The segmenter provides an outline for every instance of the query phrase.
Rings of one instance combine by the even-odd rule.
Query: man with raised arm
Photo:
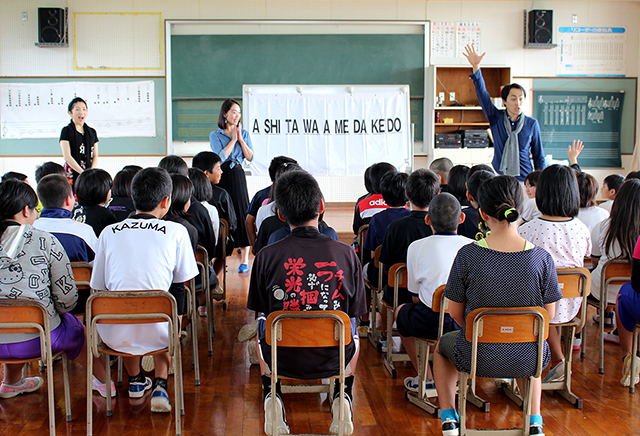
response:
[[[498,173],[515,176],[519,182],[523,182],[525,177],[534,169],[542,171],[545,167],[544,154],[538,121],[534,118],[524,115],[523,110],[526,94],[525,90],[521,85],[514,83],[504,86],[501,92],[501,96],[506,110],[500,110],[492,103],[491,98],[486,89],[479,65],[486,53],[479,55],[472,44],[465,46],[464,55],[473,67],[473,73],[469,76],[473,80],[479,102],[490,124],[494,143],[494,157],[491,164]]]

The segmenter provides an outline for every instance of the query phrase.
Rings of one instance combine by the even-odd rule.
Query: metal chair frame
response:
[[[393,353],[393,330],[394,314],[398,306],[398,291],[400,287],[407,287],[408,277],[406,263],[396,263],[389,268],[388,279],[388,285],[394,289],[393,305],[392,306],[383,300],[381,301],[382,308],[387,310],[387,351],[383,358],[383,364],[394,380],[397,376],[397,371],[393,362],[410,361],[408,354],[404,353]]]

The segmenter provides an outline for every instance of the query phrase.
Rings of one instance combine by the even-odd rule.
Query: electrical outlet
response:
[[[455,97],[455,92],[449,92],[449,99],[452,103],[453,102],[456,100]]]
[[[28,13],[26,12],[22,12],[22,21],[27,21],[28,19]]]
[[[445,99],[445,93],[443,92],[439,92],[439,100],[441,104],[444,103]]]
[[[572,17],[572,24],[577,24],[578,22],[578,16],[577,14],[573,14]]]

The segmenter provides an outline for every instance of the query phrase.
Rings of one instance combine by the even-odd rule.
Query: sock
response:
[[[552,367],[562,362],[562,359],[559,360],[554,362],[551,362],[551,365]]]
[[[167,379],[156,377],[153,381],[152,388],[154,389],[158,386],[162,387],[166,392],[168,390],[168,386]]]
[[[3,382],[4,385],[7,386],[17,388],[22,387],[26,380],[24,377],[20,377],[22,378],[17,382],[13,384],[7,384]]]
[[[129,383],[145,383],[146,379],[144,375],[143,376],[142,371],[141,371],[135,376],[133,376],[129,375]]]
[[[261,378],[263,386],[263,400],[267,398],[266,397],[271,391],[271,379],[269,376],[263,375],[262,374]],[[282,397],[281,386],[281,384],[279,380],[276,384],[276,394]]]
[[[535,425],[543,426],[543,419],[541,415],[531,415],[530,418],[530,426]]]
[[[442,422],[444,422],[448,420],[455,421],[459,421],[459,416],[456,410],[456,409],[451,409],[442,410],[441,413],[441,418]]]
[[[354,376],[353,375],[345,377],[345,387],[344,391],[346,395],[348,395],[349,399],[353,399],[352,393],[352,389],[354,381]],[[333,399],[338,398],[339,394],[340,385],[339,383],[339,379],[335,379],[334,388],[334,395]]]

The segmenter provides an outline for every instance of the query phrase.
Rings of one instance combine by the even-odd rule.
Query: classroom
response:
[[[542,119],[542,96],[583,91],[624,97],[612,147],[603,148],[592,138],[547,135],[552,162],[569,163],[565,150],[575,138],[585,142],[580,166],[601,184],[605,176],[640,170],[640,154],[637,150],[640,61],[640,0],[529,1],[497,0],[240,0],[233,2],[194,0],[186,3],[164,0],[0,0],[0,90],[3,103],[8,92],[46,89],[95,89],[131,86],[125,92],[146,96],[145,114],[123,110],[124,136],[113,126],[100,142],[99,166],[113,176],[125,166],[155,167],[166,155],[180,155],[191,168],[193,156],[202,151],[210,151],[209,132],[215,131],[219,109],[226,97],[243,101],[243,85],[293,87],[300,94],[319,85],[330,89],[362,86],[366,92],[375,92],[374,85],[409,87],[407,118],[412,126],[401,160],[407,173],[427,167],[436,159],[447,157],[456,165],[492,164],[493,148],[435,148],[437,133],[457,133],[462,127],[484,122],[471,80],[463,83],[472,69],[462,52],[466,42],[477,42],[480,53],[486,52],[481,67],[496,74],[500,85],[518,82],[528,94],[523,113]],[[264,435],[261,370],[250,362],[246,343],[238,341],[238,330],[254,321],[254,313],[246,308],[250,274],[237,274],[242,259],[233,252],[227,259],[224,274],[226,299],[211,306],[211,318],[197,318],[200,380],[196,380],[190,335],[183,345],[184,414],[181,425],[182,434]],[[619,345],[604,344],[605,374],[599,373],[598,325],[590,321],[597,309],[590,307],[586,325],[586,356],[573,352],[571,391],[580,398],[578,407],[557,393],[543,391],[541,409],[547,435],[640,434],[640,420],[636,413],[640,400],[618,381],[624,358]],[[415,374],[410,362],[397,360],[392,377],[379,351],[362,338],[353,398],[353,435],[440,435],[442,422],[422,407],[409,402],[402,380]],[[0,108],[0,175],[12,171],[26,174],[35,190],[34,170],[46,160],[64,164],[57,132],[67,123],[66,105],[52,105],[55,134],[33,135],[39,120],[13,120],[8,127]],[[173,414],[150,414],[147,401],[128,399],[121,387],[113,402],[113,416],[107,416],[107,399],[93,394],[93,434],[176,434]],[[352,243],[353,206],[365,190],[362,173],[316,176],[327,206],[326,218],[343,242]],[[480,407],[467,405],[467,427],[480,429],[522,427],[522,409],[491,379],[479,379]],[[61,364],[55,363],[56,434],[84,433],[87,424],[86,369],[75,363],[69,365],[71,400],[65,407]],[[46,433],[50,424],[45,386],[35,394],[0,401],[0,434]],[[284,410],[292,433],[326,433],[332,420],[332,406],[326,394],[285,394]],[[66,34],[63,44],[39,44],[39,8],[63,8]],[[528,10],[553,11],[552,46],[526,46]],[[259,65],[247,55],[260,43],[272,43],[288,51],[282,61]],[[248,198],[271,183],[267,174],[245,166]],[[583,41],[593,53],[579,68],[565,64],[562,50],[578,48]],[[434,46],[447,38],[437,31],[448,25],[476,29],[465,34],[470,39],[452,37],[450,49]],[[296,51],[313,53],[314,46],[335,63],[296,65]],[[590,41],[576,29],[600,29],[608,35],[594,35]],[[215,323],[212,347],[207,354],[207,324]],[[396,75],[393,58],[412,71]],[[100,102],[88,101],[88,122],[92,126],[92,112]],[[253,150],[259,150],[262,137],[252,134]],[[174,404],[173,376],[169,377],[169,397]],[[204,41],[228,44],[210,50]],[[37,376],[38,362],[30,365],[28,374]],[[22,137],[8,134],[13,128],[23,128]],[[394,130],[394,119],[380,121],[384,125]],[[609,134],[605,128],[594,127],[596,134]],[[260,163],[265,170],[274,153]],[[73,421],[65,422],[65,413],[73,412]],[[236,64],[248,73],[233,72]]]

